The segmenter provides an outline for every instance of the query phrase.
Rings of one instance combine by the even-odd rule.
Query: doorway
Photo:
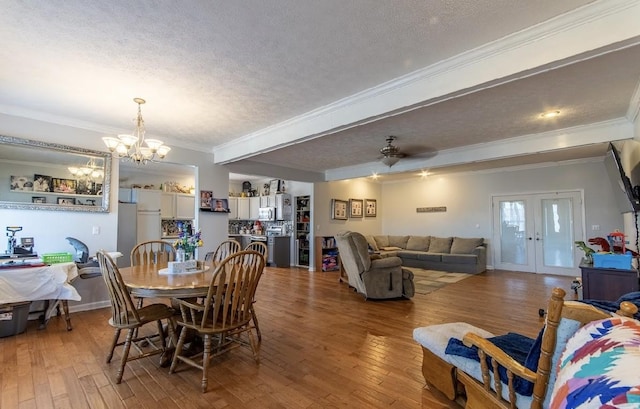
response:
[[[582,191],[567,191],[505,196],[496,196],[492,197],[493,219],[494,267],[498,269],[572,276],[579,275],[579,265],[582,254],[576,250],[575,240],[583,240],[584,228]]]

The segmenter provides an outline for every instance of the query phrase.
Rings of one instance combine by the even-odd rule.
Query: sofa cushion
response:
[[[384,247],[381,247],[380,250],[387,251],[396,251],[403,250],[402,248],[394,246],[388,246]]]
[[[399,249],[405,249],[407,246],[407,242],[409,238],[409,236],[396,236],[390,235],[389,237],[388,235],[389,242],[389,246],[401,248]]]
[[[421,255],[426,253],[415,251],[407,250],[397,251],[397,256],[403,259],[413,259],[418,260]]]
[[[379,251],[375,238],[371,235],[370,235],[365,236],[365,237],[369,245],[373,251]]]
[[[442,262],[445,263],[468,264],[477,264],[477,255],[461,254],[442,254]]]
[[[450,250],[452,241],[452,237],[448,237],[444,238],[431,236],[428,253],[450,253]]]
[[[388,247],[389,245],[389,240],[387,235],[377,235],[373,237],[376,243],[378,248],[380,249],[383,247]]]
[[[427,251],[429,247],[430,236],[409,236],[406,247],[407,250],[423,251]]]
[[[474,249],[484,243],[484,238],[466,238],[454,237],[451,245],[450,254],[469,254],[473,253]]]

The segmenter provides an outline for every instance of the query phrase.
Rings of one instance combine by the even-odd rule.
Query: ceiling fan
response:
[[[394,136],[388,136],[386,139],[387,145],[380,149],[380,153],[383,155],[380,160],[381,162],[390,167],[397,163],[401,158],[405,157],[405,154],[401,153],[398,147],[391,143],[397,138]]]

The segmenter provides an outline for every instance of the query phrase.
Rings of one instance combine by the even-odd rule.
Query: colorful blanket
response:
[[[614,317],[587,324],[576,332],[568,342],[559,362],[557,370],[557,378],[554,385],[550,407],[559,409],[616,408],[640,408],[640,321],[623,317]]]

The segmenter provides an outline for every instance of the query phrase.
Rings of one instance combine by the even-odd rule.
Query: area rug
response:
[[[414,280],[415,292],[419,294],[427,294],[437,290],[446,286],[446,285],[460,281],[473,275],[466,273],[447,272],[431,270],[426,270],[413,267],[402,267],[411,270],[414,274]]]

